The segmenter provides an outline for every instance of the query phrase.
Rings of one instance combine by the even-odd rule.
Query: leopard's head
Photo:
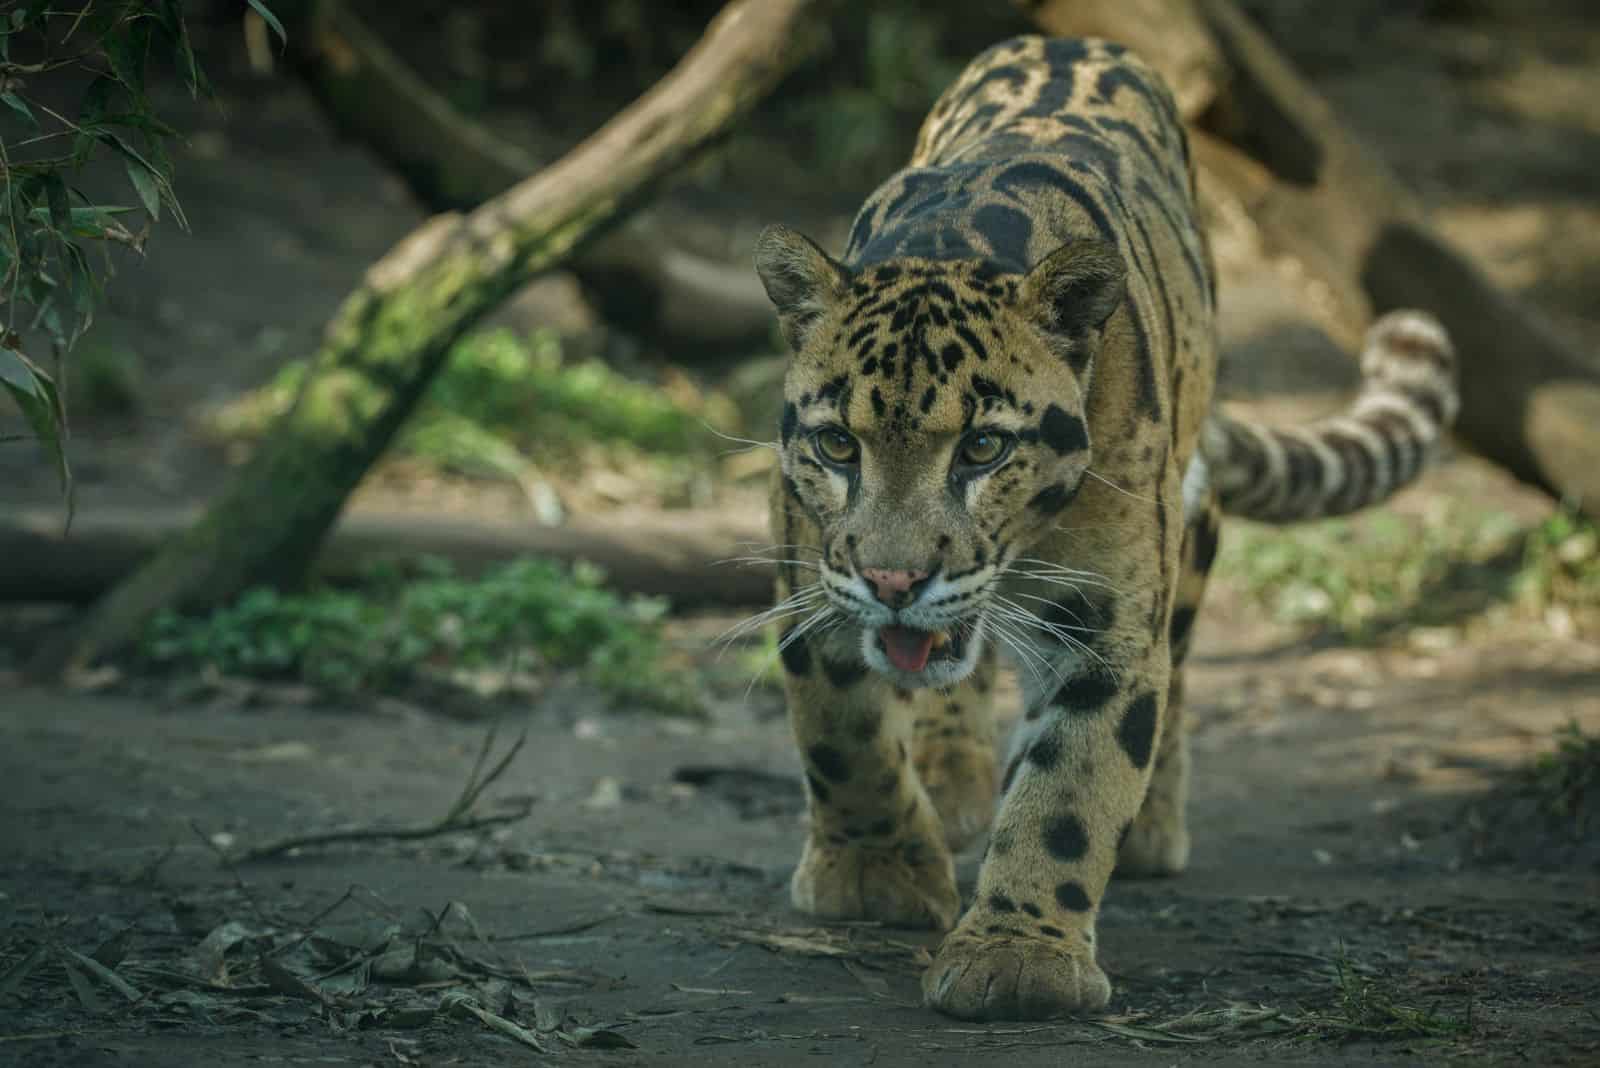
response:
[[[895,259],[852,271],[793,230],[772,226],[757,243],[756,264],[793,355],[786,375],[780,449],[786,488],[821,530],[820,580],[832,608],[860,626],[866,664],[902,687],[944,687],[970,674],[1006,605],[996,599],[1000,577],[1053,525],[1084,477],[1092,455],[1085,409],[1094,361],[1109,319],[1124,300],[1125,266],[1114,248],[1096,240],[1072,241],[1025,273],[1011,273],[979,260]]]

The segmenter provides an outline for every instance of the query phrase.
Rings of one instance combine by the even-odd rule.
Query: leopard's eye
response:
[[[822,427],[812,435],[814,449],[820,458],[829,463],[836,465],[852,465],[858,462],[860,454],[859,444],[849,433],[837,427]]]
[[[1011,449],[1012,439],[1009,435],[992,431],[976,431],[967,435],[962,441],[957,451],[958,462],[968,467],[985,467],[1000,461]]]

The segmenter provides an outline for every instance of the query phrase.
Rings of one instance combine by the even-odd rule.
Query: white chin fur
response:
[[[930,660],[920,672],[906,672],[894,666],[879,647],[876,627],[862,628],[862,654],[868,668],[892,681],[895,686],[906,689],[945,688],[960,682],[973,672],[977,664],[985,636],[983,623],[980,621],[974,631],[967,636],[961,657],[956,660]]]

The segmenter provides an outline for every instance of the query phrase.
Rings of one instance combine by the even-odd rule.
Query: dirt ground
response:
[[[1417,634],[1363,649],[1303,637],[1222,581],[1201,620],[1191,672],[1196,756],[1193,868],[1179,879],[1116,884],[1100,915],[1102,960],[1117,989],[1105,1018],[1037,1025],[962,1025],[921,1009],[916,984],[934,937],[864,925],[814,925],[787,907],[786,883],[803,833],[798,771],[775,692],[725,680],[705,722],[621,715],[578,686],[556,687],[531,707],[486,707],[479,718],[447,718],[403,699],[340,707],[281,690],[203,684],[74,692],[26,687],[0,666],[0,1065],[510,1064],[559,1056],[595,1063],[783,1065],[824,1057],[841,1064],[1221,1064],[1600,1063],[1600,869],[1497,837],[1494,787],[1571,722],[1600,731],[1600,648],[1547,626],[1509,623],[1439,643]],[[313,105],[283,83],[225,82],[230,117],[200,119],[181,174],[194,236],[165,236],[113,286],[105,336],[145,353],[147,405],[138,419],[79,428],[80,507],[202,500],[222,468],[191,434],[192,413],[257,383],[284,358],[301,353],[364,265],[421,217],[402,189],[357,150],[307,119]],[[1600,26],[1577,3],[1400,5],[1406,14],[1372,23],[1373,5],[1259,4],[1273,33],[1430,201],[1450,233],[1578,339],[1598,342]],[[1294,281],[1252,259],[1246,243],[1222,247],[1231,395],[1262,407],[1322,402],[1349,382],[1349,368],[1294,312]],[[439,819],[460,795],[492,725],[500,753],[525,729],[527,741],[483,796],[483,811],[528,810],[500,826],[401,841],[355,842],[238,864],[224,858],[289,834],[349,826],[418,826]],[[1459,456],[1398,505],[1415,510],[1470,496],[1533,520],[1549,506],[1476,461]],[[50,502],[51,486],[33,457],[0,453],[4,507]],[[721,679],[708,642],[729,619],[678,619],[672,640]],[[961,864],[970,891],[976,851]]]

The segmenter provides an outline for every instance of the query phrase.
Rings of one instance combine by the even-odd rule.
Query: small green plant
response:
[[[1554,605],[1570,606],[1581,612],[1600,612],[1600,532],[1594,523],[1563,509],[1555,513],[1528,533],[1524,541],[1515,588],[1518,597],[1528,607],[1542,612]]]
[[[1380,1039],[1448,1039],[1466,1036],[1472,1029],[1470,1001],[1464,1015],[1454,1016],[1404,1003],[1401,992],[1383,976],[1368,968],[1361,968],[1349,958],[1342,948],[1334,960],[1334,1000],[1331,1010],[1309,1013],[1300,1020],[1309,1035],[1346,1040],[1357,1038]]]
[[[1350,519],[1337,519],[1287,530],[1244,523],[1228,525],[1217,572],[1286,622],[1328,628],[1350,642],[1373,641],[1403,626],[1454,624],[1473,617],[1498,604],[1507,604],[1528,615],[1543,617],[1554,607],[1573,615],[1580,630],[1600,616],[1600,544],[1593,525],[1562,511],[1532,529],[1521,529],[1508,514],[1454,506],[1420,517],[1381,512]]]
[[[461,578],[444,561],[424,560],[405,568],[390,565],[373,571],[361,588],[288,593],[258,588],[204,617],[165,614],[154,621],[140,647],[145,663],[172,670],[193,671],[208,667],[228,675],[305,682],[339,694],[394,692],[423,678],[448,678],[452,671],[507,667],[573,669],[621,701],[665,711],[693,712],[695,703],[686,682],[662,667],[657,624],[666,607],[660,600],[625,599],[602,586],[599,571],[584,565],[568,568],[546,560],[529,558],[498,566],[476,579]]]
[[[1538,757],[1521,773],[1523,790],[1538,799],[1541,809],[1553,824],[1570,830],[1575,840],[1591,832],[1590,823],[1595,813],[1600,810],[1600,737],[1585,734],[1575,720],[1558,732],[1556,749]]]
[[[471,335],[456,347],[395,445],[394,452],[469,475],[488,474],[523,481],[534,464],[566,464],[584,459],[647,465],[664,481],[683,477],[686,469],[707,459],[718,441],[707,425],[737,425],[737,413],[719,393],[670,396],[660,387],[625,376],[597,360],[567,360],[558,334],[542,330],[525,339],[503,330]],[[270,383],[223,409],[211,420],[212,431],[229,440],[258,438],[292,403],[307,369],[302,360],[283,367]]]

